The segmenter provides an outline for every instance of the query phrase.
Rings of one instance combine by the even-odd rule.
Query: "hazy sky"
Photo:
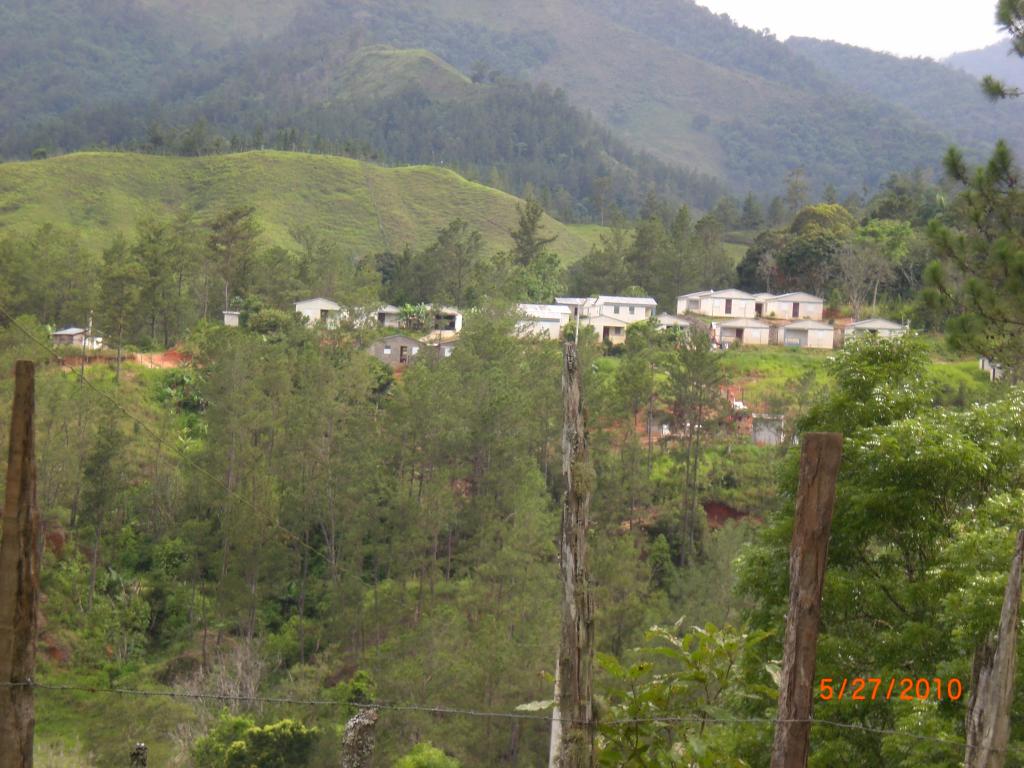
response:
[[[839,2],[816,0],[696,0],[717,13],[727,13],[736,21],[744,26],[760,30],[767,27],[781,40],[794,35],[828,39],[906,56],[928,56],[940,58],[955,52],[983,47],[1003,37],[994,23],[995,0],[858,0]]]

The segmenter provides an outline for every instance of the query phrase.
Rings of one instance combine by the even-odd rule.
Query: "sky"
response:
[[[717,13],[727,13],[741,25],[759,30],[769,28],[781,41],[790,36],[804,36],[832,40],[905,56],[926,56],[942,58],[956,52],[984,47],[1004,37],[994,22],[996,0],[847,0],[843,3],[818,0],[696,0]]]

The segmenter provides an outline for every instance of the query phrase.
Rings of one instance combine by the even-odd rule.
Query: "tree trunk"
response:
[[[33,743],[35,718],[33,688],[27,684],[34,677],[40,564],[40,526],[36,498],[36,472],[34,442],[34,363],[19,360],[16,365],[12,417],[10,425],[8,462],[0,544],[0,683],[5,684],[0,689],[0,768],[31,768],[33,761]]]
[[[1010,718],[1014,689],[1021,590],[1022,561],[1024,557],[1024,529],[1018,533],[1015,554],[1012,561],[1004,598],[997,635],[979,648],[975,657],[970,698],[966,719],[967,750],[965,757],[965,768],[1000,768],[1004,765],[1010,732]]]
[[[564,425],[562,438],[563,474],[566,488],[562,514],[560,563],[563,587],[561,639],[558,670],[559,686],[555,715],[562,723],[555,764],[559,768],[594,768],[594,733],[592,691],[594,644],[593,605],[590,589],[586,539],[593,482],[593,470],[590,464],[585,414],[582,402],[580,361],[576,343],[569,342],[565,344],[563,376]]]
[[[836,483],[842,452],[842,435],[835,433],[805,433],[803,440],[790,560],[790,597],[786,625],[777,722],[771,759],[771,768],[805,768],[808,762],[810,723],[821,600],[835,497]]]

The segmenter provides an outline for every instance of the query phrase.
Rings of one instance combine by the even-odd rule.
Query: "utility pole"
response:
[[[84,382],[87,350],[87,346],[90,342],[92,334],[93,322],[93,314],[90,309],[89,315],[87,331],[83,338],[82,349],[82,357],[80,369],[80,374],[82,382]]]
[[[1015,554],[1012,561],[996,636],[981,646],[975,656],[971,690],[966,719],[967,750],[965,757],[965,768],[1003,768],[1009,741],[1011,708],[1013,700],[1021,594],[1022,564],[1024,560],[1024,529],[1017,534]]]
[[[372,760],[375,747],[375,730],[379,717],[379,710],[372,708],[366,708],[359,711],[347,722],[341,746],[341,768],[369,768]]]
[[[593,606],[590,585],[586,538],[594,475],[590,461],[581,388],[581,363],[576,342],[566,342],[564,352],[562,383],[564,414],[562,443],[565,489],[560,538],[560,566],[563,588],[560,651],[558,660],[555,717],[551,734],[558,738],[552,749],[552,765],[556,768],[590,768],[594,767],[593,676],[594,641]]]
[[[34,447],[34,364],[29,361],[17,361],[15,372],[15,387],[9,441],[9,449],[0,546],[0,768],[31,768],[33,759],[34,707],[32,680],[35,669],[36,634],[40,557],[40,529],[36,498],[36,471]]]
[[[778,715],[771,758],[771,768],[806,768],[809,754],[810,722],[821,602],[838,473],[842,454],[843,435],[836,433],[806,433],[803,437],[799,473],[799,481],[789,567],[790,581],[790,597],[786,623],[783,663],[781,673]]]

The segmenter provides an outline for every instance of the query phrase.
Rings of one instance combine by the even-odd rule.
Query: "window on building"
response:
[[[620,309],[619,305],[613,305],[613,312],[614,314],[618,314],[620,313]]]
[[[391,345],[387,344],[383,346],[383,354],[388,355],[392,354],[392,350]]]
[[[799,302],[793,302],[792,311],[792,318],[799,318],[799,309],[800,307]]]
[[[732,314],[732,306],[733,302],[732,299],[725,299],[725,314],[728,315]]]
[[[630,307],[629,305],[629,313],[630,315],[634,315],[635,313],[635,307],[631,305]]]

